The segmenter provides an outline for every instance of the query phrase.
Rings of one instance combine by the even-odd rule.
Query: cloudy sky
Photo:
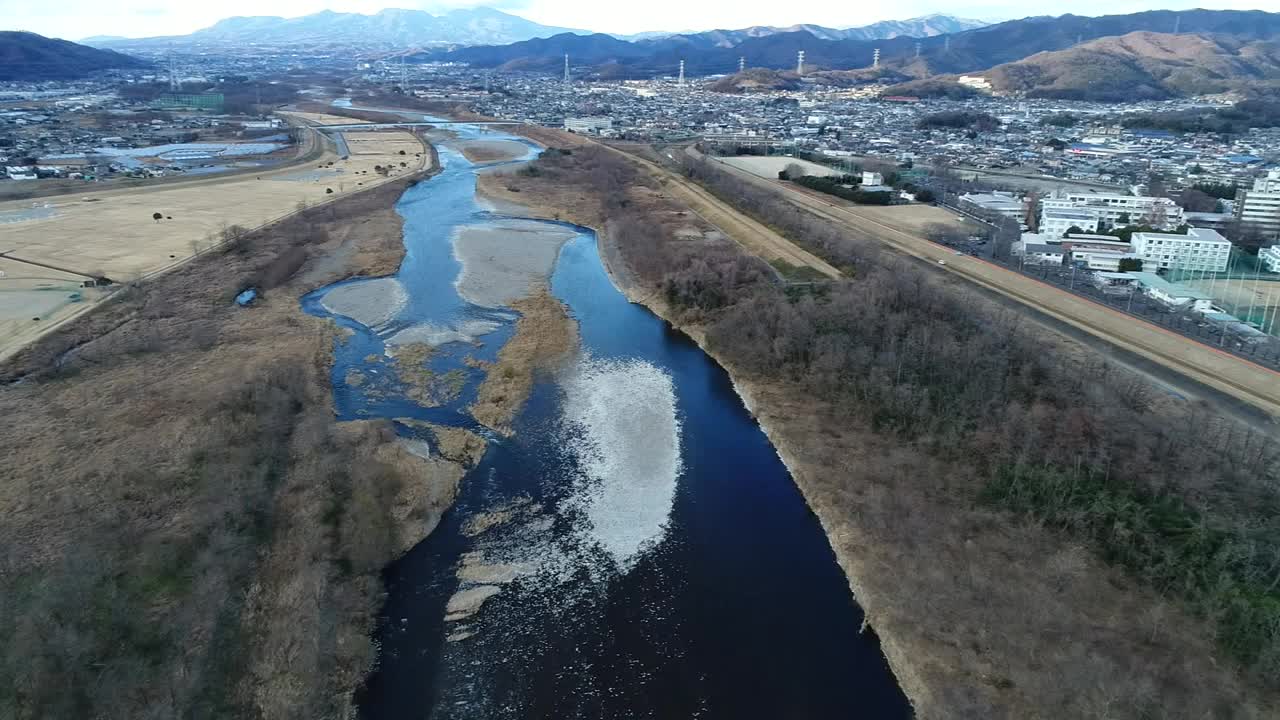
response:
[[[344,12],[373,13],[385,7],[407,7],[439,13],[457,7],[489,5],[545,24],[607,32],[627,33],[651,30],[688,30],[810,23],[839,27],[858,26],[885,19],[902,19],[932,13],[944,13],[988,20],[1012,19],[1032,14],[1059,14],[1069,12],[1085,15],[1119,14],[1151,9],[1258,9],[1280,12],[1280,0],[1052,0],[1031,4],[1018,0],[972,0],[964,3],[935,0],[909,0],[876,4],[831,0],[805,4],[760,0],[650,0],[635,2],[608,0],[440,0],[434,2],[382,0],[221,0],[212,3],[195,0],[0,0],[0,30],[25,30],[75,40],[94,35],[137,37],[187,33],[236,15],[273,15],[292,17],[328,9]]]

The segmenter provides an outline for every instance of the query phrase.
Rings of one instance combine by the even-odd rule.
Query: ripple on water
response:
[[[682,468],[680,423],[677,416],[675,393],[671,375],[652,364],[639,360],[606,360],[586,358],[564,382],[565,398],[563,408],[566,432],[573,437],[567,445],[580,473],[576,495],[571,502],[582,510],[586,518],[582,531],[611,557],[620,571],[627,572],[641,554],[660,543],[665,534]]]

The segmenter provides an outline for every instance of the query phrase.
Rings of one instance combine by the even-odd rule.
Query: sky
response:
[[[628,33],[655,30],[675,31],[807,23],[838,27],[859,26],[886,19],[904,19],[936,12],[991,21],[1020,18],[1030,14],[1060,14],[1071,12],[1080,15],[1120,14],[1153,9],[1255,9],[1280,12],[1280,0],[1047,0],[1030,5],[1022,0],[972,0],[962,3],[933,0],[902,0],[889,4],[856,3],[845,0],[825,0],[819,3],[793,4],[771,0],[647,0],[641,3],[612,0],[391,0],[221,0],[212,3],[195,0],[0,0],[0,30],[27,30],[48,36],[76,40],[98,35],[134,37],[185,34],[235,15],[273,15],[293,17],[326,10],[372,14],[385,7],[421,9],[437,14],[454,8],[486,5],[545,24],[603,32]]]

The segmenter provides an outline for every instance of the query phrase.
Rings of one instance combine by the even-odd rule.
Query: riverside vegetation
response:
[[[895,670],[922,717],[1274,717],[1280,669],[1280,517],[1276,475],[1280,453],[1271,428],[1251,429],[1171,401],[1144,380],[984,300],[972,290],[881,249],[852,241],[835,228],[705,162],[686,160],[682,172],[841,269],[850,279],[820,286],[784,286],[734,245],[678,236],[664,219],[683,212],[654,202],[663,184],[609,149],[581,146],[544,154],[527,172],[502,180],[525,201],[576,199],[570,217],[605,229],[604,244],[617,246],[636,282],[654,292],[647,303],[701,340],[755,398],[755,408],[823,522]]]
[[[453,494],[466,462],[412,455],[387,423],[334,423],[329,372],[336,327],[301,312],[300,294],[352,274],[384,274],[396,270],[403,253],[400,220],[393,209],[407,179],[312,208],[254,233],[228,229],[226,245],[152,281],[122,289],[120,297],[41,340],[0,368],[1,444],[6,447],[0,510],[0,718],[348,717],[351,694],[376,659],[370,633],[382,595],[381,568],[428,533]],[[261,295],[249,308],[235,308],[234,295],[251,284]]]

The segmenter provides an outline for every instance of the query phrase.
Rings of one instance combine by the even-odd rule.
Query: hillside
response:
[[[226,18],[209,27],[185,36],[137,39],[95,38],[93,43],[105,47],[142,47],[174,43],[205,45],[224,45],[244,43],[290,45],[328,44],[358,44],[386,48],[402,48],[426,45],[456,45],[505,44],[567,32],[582,32],[563,28],[543,25],[490,8],[456,9],[439,16],[418,10],[386,9],[371,15],[325,11],[294,18],[267,16]]]
[[[85,76],[99,70],[114,69],[142,68],[148,66],[144,61],[116,52],[101,50],[60,39],[47,38],[33,33],[4,31],[0,33],[0,81],[31,81],[73,79]]]
[[[1072,15],[1027,18],[954,33],[917,38],[902,36],[886,39],[822,39],[805,29],[740,37],[729,35],[680,35],[631,43],[611,38],[615,43],[607,46],[584,38],[567,38],[554,46],[555,53],[568,53],[575,65],[598,65],[609,61],[623,64],[631,75],[669,73],[683,59],[690,75],[734,73],[741,57],[751,66],[785,70],[795,66],[797,51],[805,51],[807,64],[814,68],[845,69],[870,68],[874,51],[881,50],[881,65],[913,77],[974,72],[1019,61],[1038,53],[1068,50],[1099,39],[1140,32],[1169,33],[1176,27],[1183,33],[1205,35],[1241,44],[1280,38],[1280,12],[1191,10],[1182,12],[1156,11],[1092,18]],[[454,53],[438,52],[431,59],[462,61],[482,67],[495,67],[513,60],[535,58],[553,48],[529,43],[465,48]]]
[[[793,72],[788,72],[759,68],[751,68],[739,73],[726,76],[706,85],[705,89],[715,92],[734,94],[757,92],[794,90],[800,87],[799,76]]]
[[[1039,53],[1017,62],[1000,65],[984,73],[997,91],[1023,94],[1032,97],[1110,101],[1163,98],[1224,92],[1241,86],[1280,83],[1280,43],[1273,41],[1242,41],[1230,36],[1182,35],[1138,32],[1089,42],[1067,50]]]

